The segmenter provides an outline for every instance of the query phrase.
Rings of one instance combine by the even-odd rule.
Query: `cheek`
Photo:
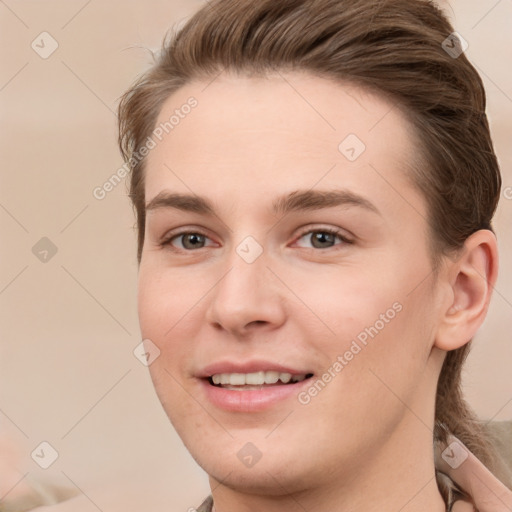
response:
[[[318,347],[324,355],[324,381],[336,381],[331,390],[356,407],[370,400],[375,403],[388,406],[397,399],[389,389],[393,389],[398,396],[406,396],[415,386],[428,361],[432,340],[432,319],[428,317],[432,299],[426,282],[416,288],[414,272],[407,273],[388,266],[386,271],[377,268],[333,274],[325,286],[311,286],[304,294],[308,297],[310,309],[318,313],[324,325],[323,336],[316,341]],[[302,326],[307,329],[306,318]],[[347,389],[351,394],[345,397]]]
[[[154,336],[157,343],[171,336],[174,329],[182,329],[191,322],[183,321],[200,297],[199,291],[196,286],[191,286],[183,276],[177,275],[170,269],[161,269],[153,268],[148,264],[140,269],[138,283],[138,294],[137,298],[139,319],[142,335],[150,338]]]
[[[327,271],[317,274],[311,274],[306,280],[302,274],[296,278],[296,284],[297,294],[309,308],[308,321],[314,316],[319,325],[323,325],[324,338],[329,343],[335,340],[335,349],[340,350],[354,339],[358,338],[363,342],[377,331],[381,332],[395,319],[401,306],[402,295],[396,279],[383,279],[380,270],[374,266],[373,268],[365,268],[348,267],[342,268],[332,267]],[[300,316],[296,314],[295,319],[300,321]]]
[[[141,267],[139,275],[137,303],[141,335],[144,340],[150,340],[159,349],[159,355],[149,366],[149,372],[157,395],[172,424],[177,428],[181,423],[188,424],[196,420],[189,417],[190,409],[190,397],[184,390],[184,377],[180,372],[185,362],[189,360],[193,344],[193,337],[184,333],[184,329],[189,329],[192,324],[189,317],[195,311],[190,309],[189,301],[187,297],[191,295],[190,287],[180,287],[177,279],[168,279],[162,270],[154,271],[147,267]],[[178,334],[181,340],[189,338],[191,342],[173,342],[178,339]]]
[[[159,351],[159,357],[148,367],[157,393],[162,401],[179,398],[180,394],[179,386],[173,377],[179,376],[177,370],[189,357],[194,338],[192,331],[194,325],[191,319],[194,314],[194,308],[191,309],[192,304],[197,301],[190,287],[180,286],[180,281],[176,279],[168,279],[163,271],[154,272],[147,268],[142,268],[139,274],[138,293],[137,299],[139,322],[142,338],[151,340]],[[172,342],[178,338],[182,340],[187,339],[187,343]]]

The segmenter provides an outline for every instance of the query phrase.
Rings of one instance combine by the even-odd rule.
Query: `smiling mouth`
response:
[[[210,384],[216,387],[234,390],[258,390],[265,387],[286,385],[295,384],[303,381],[312,377],[313,373],[301,374],[295,374],[273,371],[260,371],[251,373],[229,373],[215,374],[207,378]]]

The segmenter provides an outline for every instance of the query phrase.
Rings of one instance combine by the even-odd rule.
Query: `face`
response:
[[[186,112],[148,154],[146,168],[146,233],[140,266],[138,304],[141,330],[149,351],[159,355],[150,366],[152,379],[165,411],[194,458],[214,479],[239,488],[279,493],[276,482],[290,490],[356,474],[362,463],[383,458],[398,446],[397,433],[432,437],[425,425],[432,419],[438,364],[431,358],[436,326],[436,300],[429,258],[425,198],[411,185],[409,164],[416,153],[410,126],[390,102],[360,89],[304,74],[290,73],[262,78],[222,75],[211,82],[189,84],[168,98],[157,121],[157,127],[179,112]],[[182,108],[192,96],[197,103],[193,108]]]

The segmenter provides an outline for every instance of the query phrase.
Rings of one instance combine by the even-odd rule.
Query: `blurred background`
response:
[[[167,29],[191,15],[203,1],[153,0],[146,2],[104,0],[28,1],[0,0],[0,229],[2,234],[0,246],[0,432],[7,432],[20,449],[19,479],[53,480],[84,495],[83,511],[109,510],[109,496],[101,489],[119,484],[132,506],[142,492],[141,507],[171,502],[174,511],[197,506],[209,490],[206,476],[191,458],[170,425],[154,393],[147,369],[133,353],[140,341],[136,304],[137,265],[134,220],[124,181],[100,200],[92,192],[110,178],[123,163],[118,153],[115,110],[121,93],[153,62],[149,50],[157,50]],[[512,0],[456,0],[440,3],[469,46],[466,53],[483,77],[488,96],[488,113],[505,183],[495,223],[500,248],[501,268],[489,314],[476,339],[465,370],[464,385],[468,401],[483,419],[512,420],[512,143]]]

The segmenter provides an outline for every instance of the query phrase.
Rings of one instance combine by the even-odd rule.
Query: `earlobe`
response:
[[[446,351],[454,350],[469,342],[483,322],[485,318],[496,279],[498,267],[498,257],[496,237],[490,230],[479,230],[466,239],[462,253],[450,266],[448,272],[450,283],[450,304],[441,312],[442,316],[436,336],[435,346]]]

